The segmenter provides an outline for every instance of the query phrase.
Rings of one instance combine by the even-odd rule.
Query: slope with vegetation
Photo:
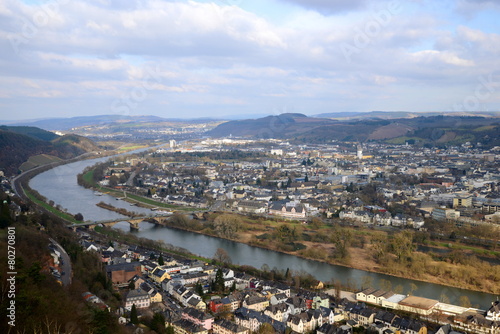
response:
[[[59,136],[47,131],[41,129],[30,127],[10,127],[2,126],[0,129],[0,170],[2,170],[8,175],[16,174],[23,163],[27,162],[30,157],[39,155],[52,156],[49,160],[65,159],[69,159],[87,152],[99,150],[99,147],[93,142],[87,138],[71,134],[69,135]],[[37,162],[31,161],[23,167],[23,170],[36,166]]]
[[[0,271],[3,280],[5,273],[12,271],[7,269],[7,230],[8,226],[15,228],[15,250],[16,292],[15,299],[9,298],[7,288],[1,291],[0,316],[6,320],[8,303],[15,300],[16,327],[10,327],[5,320],[0,323],[0,333],[74,333],[130,333],[126,328],[118,324],[116,315],[86,303],[82,297],[83,293],[89,291],[100,297],[108,306],[115,307],[120,306],[120,296],[113,291],[111,283],[102,269],[102,265],[97,254],[83,250],[74,234],[67,229],[61,221],[44,214],[20,214],[16,219],[9,207],[11,200],[3,192],[0,196],[0,235]],[[73,273],[72,284],[67,288],[63,288],[50,273],[50,268],[53,264],[49,251],[49,235],[63,246],[71,258]]]

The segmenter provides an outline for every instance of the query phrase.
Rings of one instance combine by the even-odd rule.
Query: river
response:
[[[381,280],[390,281],[393,288],[401,284],[405,293],[409,291],[411,282],[418,287],[413,293],[418,296],[437,299],[445,295],[451,303],[458,305],[460,296],[467,296],[473,305],[486,310],[497,297],[490,294],[406,279],[308,260],[290,255],[254,247],[239,243],[185,231],[156,226],[146,222],[142,222],[136,234],[140,237],[163,241],[169,244],[184,248],[195,254],[207,257],[213,257],[217,248],[224,248],[232,259],[233,263],[261,268],[265,264],[272,268],[296,270],[310,273],[320,280],[327,281],[334,279],[343,283],[359,286],[365,277],[369,277],[376,287],[380,287]],[[154,214],[151,210],[130,205],[126,202],[107,195],[98,196],[91,190],[83,188],[77,184],[77,175],[87,167],[106,160],[110,158],[103,157],[95,159],[80,161],[57,167],[36,176],[30,182],[30,186],[48,199],[53,201],[72,214],[81,213],[85,220],[95,221],[127,219],[123,215],[95,206],[98,202],[102,201],[117,207],[147,215]],[[115,224],[115,228],[128,231],[130,226],[127,222]]]

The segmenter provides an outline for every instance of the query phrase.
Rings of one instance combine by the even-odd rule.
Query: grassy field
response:
[[[118,153],[122,153],[138,149],[140,149],[148,147],[148,145],[132,145],[128,146],[123,146],[118,148],[117,151]]]
[[[42,207],[46,210],[69,222],[76,224],[83,223],[79,221],[78,221],[70,214],[65,213],[51,206],[47,203],[36,198],[31,191],[24,189],[24,191],[29,199],[33,202]]]

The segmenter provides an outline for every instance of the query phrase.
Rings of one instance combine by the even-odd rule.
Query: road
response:
[[[60,264],[61,272],[61,280],[63,284],[63,286],[67,286],[71,284],[72,270],[70,258],[64,248],[53,239],[49,238],[53,245],[57,247],[61,255],[62,263]]]

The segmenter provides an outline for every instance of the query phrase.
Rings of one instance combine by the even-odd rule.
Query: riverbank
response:
[[[470,264],[458,264],[434,260],[430,255],[415,251],[412,255],[415,259],[415,263],[409,263],[395,267],[395,261],[385,266],[375,260],[373,246],[368,242],[361,247],[348,247],[350,258],[338,261],[331,256],[335,247],[331,244],[309,241],[299,241],[307,247],[302,250],[284,250],[281,243],[276,241],[262,242],[257,237],[265,230],[269,232],[269,228],[265,227],[261,230],[243,231],[233,238],[223,237],[215,233],[207,226],[200,229],[199,225],[194,228],[187,226],[177,226],[171,223],[168,227],[241,243],[247,245],[324,263],[335,265],[406,279],[411,279],[416,281],[425,282],[475,291],[496,294],[500,293],[500,287],[498,283],[500,279],[500,266],[492,266],[486,263],[479,263],[483,271]],[[400,290],[399,286],[393,286],[393,290]],[[368,235],[369,231],[359,231]],[[272,225],[286,224],[277,222]]]

